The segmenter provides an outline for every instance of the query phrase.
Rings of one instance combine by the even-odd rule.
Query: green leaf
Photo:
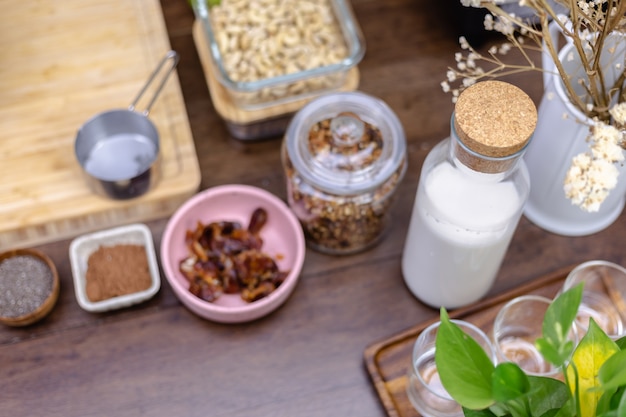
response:
[[[612,389],[603,392],[598,401],[596,408],[596,415],[605,415],[611,412],[613,397],[616,393],[618,389]]]
[[[528,377],[530,386],[530,390],[528,394],[528,399],[530,411],[532,416],[540,416],[549,415],[557,413],[563,413],[562,417],[575,416],[575,408],[571,402],[572,397],[568,388],[563,382],[553,378],[532,376]]]
[[[602,366],[611,356],[620,351],[618,347],[591,318],[587,333],[582,339],[574,352],[570,363],[567,368],[567,379],[570,385],[570,389],[575,390],[576,384],[578,387],[578,402],[581,414],[579,417],[594,417],[598,401],[602,393],[598,388],[600,384],[598,377],[599,371]],[[577,370],[577,375],[573,368],[575,366]]]
[[[606,390],[617,388],[626,384],[626,350],[620,350],[615,353],[606,360],[599,370],[598,377],[603,389]]]
[[[617,410],[620,405],[621,401],[624,401],[624,397],[626,396],[626,386],[619,388],[616,393],[612,396],[611,401],[610,408],[614,410]]]
[[[555,346],[550,342],[546,339],[542,338],[538,338],[535,342],[535,346],[544,358],[549,362],[558,366],[562,366],[563,362],[561,351],[567,347],[562,348],[559,346]],[[570,350],[573,349],[573,345],[569,346]]]
[[[616,394],[612,396],[611,403],[611,408],[607,412],[602,413],[598,410],[598,416],[605,417],[626,417],[626,396],[624,390],[620,389]]]
[[[617,346],[621,349],[619,350],[626,350],[626,336],[621,338],[616,341]]]
[[[576,407],[576,405],[574,399],[570,397],[570,399],[559,409],[557,411],[552,417],[573,417],[577,416]]]
[[[443,385],[452,398],[464,407],[471,409],[483,409],[493,404],[491,378],[494,368],[492,361],[477,342],[461,330],[457,325],[450,321],[446,310],[441,308],[441,320],[436,339],[435,360],[439,375]]]
[[[493,405],[488,408],[489,412],[494,415],[498,417],[502,417],[507,416],[511,414],[507,407],[503,404],[499,403],[494,403]]]
[[[580,303],[582,299],[583,284],[581,283],[560,294],[550,305],[547,310],[542,325],[542,337],[537,340],[535,344],[537,348],[544,358],[556,366],[560,367],[565,365],[569,359],[574,348],[573,342],[568,337],[577,314]]]
[[[489,410],[491,409],[488,408],[480,410],[473,410],[465,408],[463,408],[463,412],[465,417],[496,417],[498,416]]]
[[[617,416],[620,417],[626,417],[626,391],[622,390],[621,397],[617,410]]]
[[[525,395],[530,389],[530,384],[527,376],[518,365],[511,362],[505,362],[496,366],[492,376],[492,382],[493,398],[499,402],[505,402],[517,399]]]

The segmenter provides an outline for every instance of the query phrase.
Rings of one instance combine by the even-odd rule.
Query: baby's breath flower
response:
[[[514,32],[515,28],[511,19],[505,17],[499,16],[495,22],[494,25],[494,30],[505,35],[512,35]]]
[[[484,20],[484,28],[489,31],[495,30],[494,29],[494,20],[492,15],[490,14],[486,14]]]
[[[466,50],[471,48],[470,47],[469,43],[467,40],[464,36],[460,36],[459,39],[459,43],[462,49]]]
[[[586,154],[580,154],[574,158],[571,166],[566,175],[564,189],[566,196],[574,204],[589,212],[595,212],[599,210],[601,203],[605,200],[609,193],[616,185],[619,172],[615,166],[607,161],[602,159],[594,159]]]
[[[512,45],[509,43],[506,42],[501,44],[499,50],[498,50],[501,55],[506,55],[511,49]]]
[[[481,0],[461,0],[461,4],[466,7],[471,7],[478,8],[482,7],[481,2]]]
[[[623,103],[619,103],[612,107],[610,111],[611,116],[613,117],[618,124],[622,125],[626,125],[626,102],[621,102]]]
[[[463,81],[463,86],[466,88],[471,86],[472,85],[476,83],[476,79],[472,78],[464,78]]]
[[[618,143],[620,136],[620,132],[616,127],[601,122],[597,122],[591,129],[591,139],[594,143],[603,142],[614,143]]]
[[[624,155],[622,147],[620,145],[622,142],[624,133],[613,126],[600,122],[592,127],[591,136],[591,142],[590,149],[594,158],[603,159],[610,163],[621,162],[624,160]]]
[[[590,151],[576,155],[573,159],[564,182],[564,189],[566,197],[570,199],[572,203],[587,211],[592,212],[598,211],[602,203],[617,184],[619,172],[615,164],[624,160],[623,150],[620,146],[624,133],[615,127],[598,121],[591,129],[590,142]]]

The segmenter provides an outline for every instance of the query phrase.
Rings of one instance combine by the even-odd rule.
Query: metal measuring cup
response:
[[[150,190],[158,181],[160,174],[160,151],[158,131],[148,117],[149,112],[169,76],[179,62],[179,55],[174,51],[169,51],[154,70],[145,84],[127,109],[115,109],[96,114],[79,128],[75,142],[75,151],[76,157],[82,168],[89,186],[96,194],[115,199],[128,199],[140,196]],[[157,76],[169,61],[170,65],[162,75],[160,83],[144,111],[140,113],[135,111],[135,107],[150,85],[157,80]]]

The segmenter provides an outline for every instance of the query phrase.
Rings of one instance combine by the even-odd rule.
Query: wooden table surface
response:
[[[25,328],[0,327],[0,416],[230,416],[383,416],[385,412],[364,366],[363,355],[366,346],[436,316],[438,311],[424,306],[410,294],[403,282],[399,263],[422,162],[430,149],[448,134],[452,102],[439,85],[459,46],[447,3],[422,0],[353,0],[352,4],[368,45],[366,55],[360,65],[361,79],[360,90],[385,100],[397,113],[407,133],[409,168],[399,190],[390,232],[379,245],[363,253],[342,257],[327,256],[308,250],[300,282],[287,302],[279,310],[255,322],[238,325],[215,324],[197,317],[180,304],[164,278],[161,291],[148,303],[116,312],[93,314],[82,311],[75,299],[68,256],[69,239],[38,246],[55,260],[62,280],[61,296],[52,314],[41,323]],[[233,140],[213,108],[191,32],[194,17],[185,0],[161,0],[171,45],[182,56],[178,71],[202,174],[201,189],[227,183],[244,183],[264,188],[285,199],[285,192],[279,155],[280,138],[257,143]],[[605,259],[626,265],[626,213],[609,228],[589,237],[570,238],[549,234],[522,218],[490,295],[501,293],[559,268],[592,259]],[[513,79],[538,103],[542,92],[540,74]],[[149,222],[158,248],[167,218]]]

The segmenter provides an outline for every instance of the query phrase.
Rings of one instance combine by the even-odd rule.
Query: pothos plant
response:
[[[614,341],[591,319],[588,330],[576,346],[566,337],[575,319],[582,297],[583,283],[561,294],[551,303],[542,322],[542,337],[536,340],[535,345],[544,358],[562,370],[564,382],[554,378],[527,375],[517,364],[505,362],[494,365],[480,346],[451,321],[445,308],[440,309],[441,322],[436,341],[435,361],[443,385],[448,392],[463,408],[465,416],[470,417],[571,417],[590,417],[595,416],[626,417],[626,338]]]

